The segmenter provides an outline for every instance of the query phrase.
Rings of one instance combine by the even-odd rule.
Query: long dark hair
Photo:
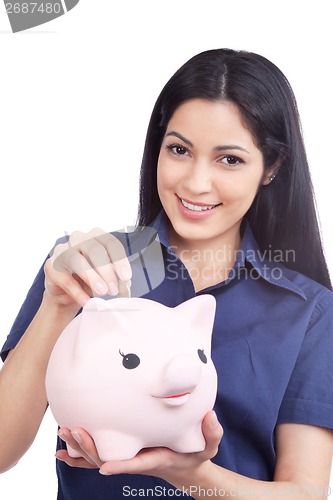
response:
[[[267,170],[276,165],[280,167],[274,181],[260,189],[246,217],[250,224],[262,252],[280,251],[280,255],[290,255],[290,249],[295,258],[290,262],[285,263],[288,267],[303,273],[331,289],[329,274],[323,252],[315,205],[314,196],[295,97],[288,81],[282,72],[272,63],[262,56],[253,53],[228,49],[217,49],[203,52],[193,57],[180,68],[166,84],[158,98],[152,113],[147,133],[141,170],[138,225],[149,225],[162,208],[157,189],[157,163],[161,145],[168,124],[175,110],[183,103],[191,99],[198,98],[214,101],[229,101],[237,105],[264,158],[264,165]]]

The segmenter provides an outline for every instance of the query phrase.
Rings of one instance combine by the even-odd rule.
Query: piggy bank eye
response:
[[[136,354],[132,353],[126,354],[126,355],[119,350],[120,355],[123,357],[123,362],[122,360],[123,366],[127,369],[133,369],[137,367],[140,363],[140,359]]]
[[[203,349],[198,349],[198,355],[201,361],[205,364],[207,363],[207,358],[205,354]]]

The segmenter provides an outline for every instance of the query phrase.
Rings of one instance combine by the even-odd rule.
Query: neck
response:
[[[188,270],[197,291],[219,283],[226,280],[230,272],[234,265],[241,242],[240,229],[240,223],[239,226],[222,235],[218,238],[201,240],[200,239],[192,240],[188,240],[183,238],[171,229],[169,236],[171,244],[175,252]]]

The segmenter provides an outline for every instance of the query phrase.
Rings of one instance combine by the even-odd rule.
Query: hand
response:
[[[89,298],[93,296],[113,295],[130,296],[131,275],[131,268],[124,249],[121,243],[114,236],[99,229],[94,229],[88,233],[74,232],[66,243],[60,244],[55,247],[53,254],[47,261],[44,268],[46,293],[53,302],[63,305],[72,305],[77,304],[82,307]]]
[[[59,450],[55,456],[59,459],[65,461],[68,465],[86,468],[100,468],[101,474],[108,475],[124,473],[150,475],[156,476],[164,479],[174,484],[180,481],[182,476],[191,474],[204,463],[210,461],[216,454],[223,434],[223,430],[216,418],[215,412],[211,411],[206,414],[202,424],[202,429],[206,442],[206,446],[203,451],[194,453],[178,453],[166,448],[149,448],[141,450],[133,459],[120,461],[112,461],[103,463],[99,458],[94,442],[87,432],[82,429],[75,429],[72,433],[67,429],[60,429],[60,437],[68,443],[74,450],[83,455],[83,458],[73,458],[69,456],[66,450]]]

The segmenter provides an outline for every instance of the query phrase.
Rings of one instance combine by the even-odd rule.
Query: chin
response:
[[[177,237],[188,241],[199,241],[208,240],[212,238],[216,235],[212,232],[200,230],[198,230],[198,227],[186,228],[183,227],[183,224],[179,224],[175,223],[176,224],[172,224],[173,230]]]

